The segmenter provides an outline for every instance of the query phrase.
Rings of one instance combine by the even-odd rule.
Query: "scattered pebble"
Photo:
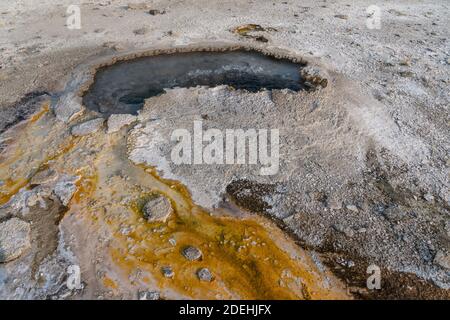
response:
[[[344,234],[345,236],[350,238],[354,236],[354,230],[349,227],[337,224],[332,227],[337,231]]]
[[[174,246],[176,245],[176,240],[173,238],[171,238],[168,240],[171,245]]]
[[[341,19],[346,20],[348,19],[348,15],[340,14],[338,14],[333,17]]]
[[[197,275],[199,279],[199,280],[203,281],[210,282],[213,280],[213,277],[209,269],[205,268],[201,268],[197,271]]]
[[[169,278],[173,278],[174,274],[174,273],[173,269],[169,266],[165,266],[161,268],[162,274],[163,272],[164,277]]]
[[[258,31],[265,31],[265,30],[262,26],[255,24],[247,24],[245,25],[239,26],[234,29],[233,32],[238,34],[242,36],[247,36],[249,32]]]
[[[136,35],[143,35],[147,33],[148,31],[149,30],[145,27],[144,27],[137,29],[133,30],[133,33]]]
[[[360,211],[359,210],[357,207],[357,206],[350,204],[351,205],[346,205],[346,208],[351,211],[356,212]]]
[[[164,196],[159,194],[155,194],[151,199],[147,201],[142,210],[144,216],[147,221],[152,222],[160,221],[165,222],[172,213],[173,209],[169,200]]]
[[[192,261],[199,260],[202,258],[202,253],[198,248],[191,246],[186,246],[182,251],[183,256],[188,260]]]
[[[150,9],[152,10],[149,10],[148,14],[149,12],[149,14],[154,16],[155,15],[161,15],[166,13],[166,11],[164,10]]]
[[[103,47],[112,49],[116,51],[121,51],[125,49],[124,46],[118,43],[114,42],[105,42],[104,44],[103,42]]]

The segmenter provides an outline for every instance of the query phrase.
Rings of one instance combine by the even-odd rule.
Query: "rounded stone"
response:
[[[188,260],[193,261],[200,260],[202,257],[202,252],[198,248],[191,246],[186,246],[182,251],[183,256]]]
[[[17,218],[12,218],[0,224],[0,263],[5,263],[15,259],[21,256],[25,250],[31,246],[30,235],[30,225],[26,222]]]
[[[202,281],[211,282],[213,279],[213,277],[209,269],[205,268],[199,268],[201,269],[197,270],[197,277]]]
[[[169,266],[165,266],[161,268],[162,273],[164,276],[164,277],[168,278],[172,278],[174,277],[174,273],[173,269]]]
[[[165,222],[172,213],[173,209],[170,202],[167,198],[163,196],[158,194],[159,195],[154,195],[151,199],[146,202],[142,210],[144,216],[147,221],[152,222],[160,221]]]

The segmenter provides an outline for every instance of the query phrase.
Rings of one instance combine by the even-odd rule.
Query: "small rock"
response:
[[[337,231],[344,234],[345,236],[350,238],[354,236],[354,231],[349,227],[344,226],[336,224],[337,225],[333,225],[333,228]]]
[[[104,44],[103,42],[103,47],[109,48],[114,50],[117,51],[121,51],[125,49],[121,44],[114,42],[105,42]]]
[[[413,72],[409,71],[400,71],[398,72],[401,77],[410,78],[412,78],[416,75]]]
[[[232,30],[232,32],[236,33],[242,36],[247,36],[249,32],[260,31],[265,31],[265,30],[262,26],[255,24],[247,24],[245,25],[239,26]]]
[[[213,277],[209,269],[205,268],[201,268],[197,271],[197,275],[199,279],[199,280],[203,281],[210,282],[213,280]]]
[[[160,300],[160,293],[157,291],[140,291],[138,294],[139,301],[140,300]]]
[[[411,66],[411,60],[410,58],[406,58],[402,60],[399,63],[399,65],[404,66],[409,66],[407,67]]]
[[[153,222],[160,221],[165,222],[170,215],[172,214],[173,210],[170,201],[164,196],[159,194],[155,194],[151,199],[147,201],[142,210],[144,216],[149,222]]]
[[[143,35],[147,33],[148,31],[149,30],[145,27],[144,27],[137,29],[133,30],[133,33],[136,35]]]
[[[63,175],[60,180],[56,183],[54,190],[54,194],[60,199],[61,203],[65,206],[67,206],[74,194],[77,190],[77,187],[75,183],[78,181],[79,177],[66,175]]]
[[[450,269],[450,254],[445,252],[441,250],[439,250],[436,254],[434,259],[434,263],[446,269]]]
[[[348,15],[340,14],[338,14],[333,17],[341,19],[346,20],[348,19]]]
[[[31,246],[30,237],[30,224],[24,221],[17,218],[12,218],[0,224],[0,263],[5,263],[15,259],[21,256],[23,252]]]
[[[434,200],[434,196],[429,193],[428,193],[424,195],[424,199],[429,202],[433,202]]]
[[[319,202],[325,206],[327,206],[327,203],[328,197],[325,192],[321,191],[317,191],[312,194],[314,200],[318,202]]]
[[[66,123],[70,122],[72,120],[83,112],[84,108],[81,101],[81,97],[73,94],[67,94],[60,98],[54,107],[53,110],[57,119]]]
[[[327,73],[323,70],[313,66],[307,66],[302,68],[300,72],[302,77],[305,81],[305,84],[309,84],[311,86],[315,88],[322,87],[322,88],[326,88],[328,84],[328,73]]]
[[[354,205],[349,204],[351,205],[346,205],[346,208],[351,211],[356,212],[357,212],[360,210]]]
[[[165,14],[166,12],[163,10],[152,9],[147,12],[151,15]]]
[[[173,278],[174,274],[174,273],[173,269],[169,266],[165,266],[161,268],[162,274],[163,272],[164,277],[169,278]]]
[[[408,216],[406,212],[400,209],[398,206],[394,205],[389,205],[391,206],[386,207],[382,213],[383,216],[388,220],[392,222],[395,222],[400,221],[404,219]]]
[[[186,246],[182,251],[183,256],[188,260],[193,261],[200,260],[202,257],[202,253],[198,248],[191,246]]]
[[[269,41],[266,37],[262,36],[256,36],[254,39],[259,42],[262,42],[267,43]]]
[[[103,126],[104,120],[103,118],[98,118],[90,120],[74,126],[71,130],[72,135],[77,136],[84,136],[97,132]]]
[[[108,119],[107,123],[108,129],[108,133],[118,132],[121,128],[132,123],[137,120],[137,117],[129,114],[112,114]]]
[[[28,191],[26,188],[21,189],[17,194],[13,196],[10,200],[5,206],[6,211],[13,212],[13,214],[19,214],[23,217],[30,213],[30,208],[39,205],[43,209],[47,209],[46,199],[50,196],[52,192],[52,188],[39,186]]]
[[[335,199],[332,199],[328,201],[328,207],[332,210],[338,210],[342,209],[342,202]]]

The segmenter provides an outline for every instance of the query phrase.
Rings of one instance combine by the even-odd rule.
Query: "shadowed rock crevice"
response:
[[[6,130],[22,121],[27,119],[41,108],[43,102],[51,96],[48,92],[41,91],[37,91],[28,93],[17,102],[9,106],[3,107],[0,116],[0,134],[6,131]],[[0,150],[2,150],[1,147],[0,145]]]

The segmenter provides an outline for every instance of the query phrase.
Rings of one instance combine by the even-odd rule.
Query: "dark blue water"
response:
[[[301,65],[285,59],[276,59],[257,52],[247,51],[231,51],[227,52],[197,52],[166,54],[119,62],[113,65],[101,68],[97,72],[93,83],[83,98],[83,102],[86,107],[107,116],[114,113],[125,113],[136,114],[143,106],[144,100],[150,97],[162,94],[166,88],[183,87],[229,85],[236,89],[242,89],[254,92],[265,89],[269,90],[286,88],[295,91],[305,89],[300,74]]]

